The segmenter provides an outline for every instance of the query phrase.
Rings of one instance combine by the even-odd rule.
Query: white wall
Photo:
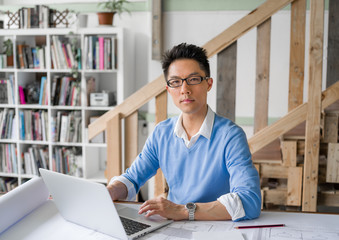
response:
[[[248,13],[247,11],[225,11],[215,12],[211,11],[201,12],[165,12],[163,17],[164,21],[164,48],[168,49],[177,44],[185,42],[202,45],[220,33]],[[288,93],[289,63],[290,16],[290,11],[280,11],[272,17],[271,59],[270,70],[270,78],[269,117],[282,117],[287,113]],[[133,12],[132,15],[124,14],[120,17],[115,17],[116,25],[128,28],[131,30],[134,36],[135,48],[135,61],[136,89],[153,80],[161,74],[161,64],[157,61],[151,60],[151,14],[148,12]],[[236,117],[253,117],[254,113],[255,67],[256,51],[256,29],[253,29],[238,40],[236,111]],[[308,39],[306,43],[305,85],[304,101],[307,101],[308,57]],[[216,85],[214,85],[208,99],[210,106],[215,110],[216,102]],[[210,58],[212,75],[216,81],[216,57]],[[328,15],[326,12],[325,17],[325,33],[324,48],[326,51],[327,45],[327,29]],[[169,114],[177,114],[179,112],[171,101],[169,101]],[[91,15],[89,22],[93,25],[97,24],[96,15]],[[325,87],[326,65],[326,56],[324,59],[323,82]],[[148,107],[150,112],[154,112],[154,101]],[[306,36],[309,37],[308,24],[308,16],[307,18],[307,25]]]

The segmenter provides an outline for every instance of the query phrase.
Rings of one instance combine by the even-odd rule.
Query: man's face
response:
[[[188,85],[186,81],[184,81],[182,86],[175,88],[173,88],[166,86],[167,90],[172,97],[173,101],[178,108],[185,114],[205,114],[207,105],[207,93],[211,88],[214,80],[210,77],[207,81],[203,80],[200,84],[196,85]],[[169,67],[168,71],[168,75],[166,81],[170,79],[184,79],[190,77],[206,77],[205,73],[200,67],[198,62],[194,60],[190,59],[180,59],[173,62]]]

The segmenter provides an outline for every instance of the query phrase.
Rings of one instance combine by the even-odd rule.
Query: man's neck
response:
[[[195,135],[200,129],[202,125],[207,114],[208,109],[207,105],[206,107],[203,111],[193,114],[187,114],[183,113],[182,124],[183,127],[186,133],[189,140],[191,139],[191,137]]]

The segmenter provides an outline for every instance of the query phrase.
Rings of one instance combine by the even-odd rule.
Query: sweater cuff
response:
[[[226,209],[232,218],[232,221],[234,221],[245,216],[245,213],[242,202],[240,198],[237,193],[228,193],[223,195],[217,199],[220,203],[224,205]]]
[[[115,181],[119,181],[123,183],[126,187],[128,192],[127,198],[125,199],[121,199],[119,200],[135,201],[136,199],[136,192],[133,184],[126,178],[122,176],[115,176],[110,180],[109,185],[113,184]]]

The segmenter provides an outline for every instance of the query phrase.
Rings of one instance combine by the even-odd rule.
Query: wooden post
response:
[[[309,64],[309,84],[306,126],[305,157],[304,163],[303,198],[302,210],[315,212],[317,209],[317,196],[318,174],[319,155],[320,135],[321,98],[322,80],[323,48],[324,15],[324,0],[311,0],[310,15],[310,33]]]
[[[167,90],[156,97],[156,124],[162,121],[167,119]],[[155,176],[155,183],[154,196],[158,196],[164,194],[167,196],[168,189],[166,181],[161,170],[162,169],[158,169],[157,173]]]
[[[268,125],[268,111],[269,89],[269,81],[270,59],[270,49],[271,27],[271,17],[257,27],[257,36],[256,73],[255,99],[254,128],[254,134]]]
[[[303,103],[304,79],[305,38],[305,30],[306,8],[306,0],[298,0],[291,3],[291,25],[290,48],[290,57],[289,80],[289,86],[288,107],[288,111],[292,110],[296,107]]]
[[[220,115],[225,117],[235,122],[235,112],[236,90],[236,71],[237,49],[237,42],[234,42],[228,47],[219,53],[218,52],[217,59],[217,107],[216,112]]]
[[[162,31],[163,27],[162,26],[162,0],[152,0],[152,59],[155,60],[161,60],[162,54],[162,41],[163,43]]]
[[[106,128],[107,140],[107,153],[107,165],[105,173],[105,175],[108,181],[109,182],[112,177],[121,175],[122,173],[122,153],[121,146],[122,142],[121,137],[121,123],[120,114],[117,114],[117,115],[107,122]]]
[[[138,154],[138,110],[133,113],[125,118],[125,169],[129,168],[135,159]]]

